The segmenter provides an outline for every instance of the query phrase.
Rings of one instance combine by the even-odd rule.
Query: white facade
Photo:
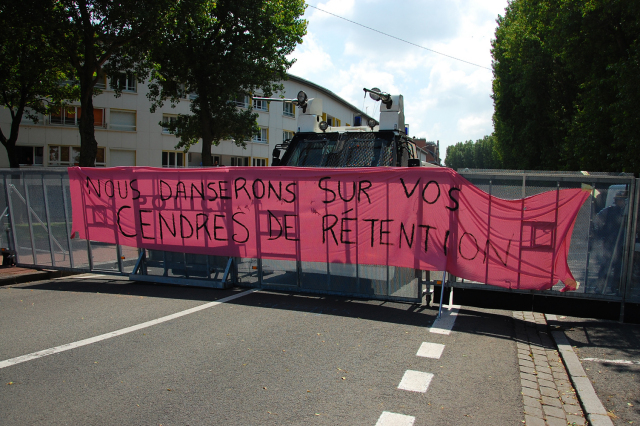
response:
[[[96,165],[108,167],[126,165],[161,167],[197,167],[201,165],[201,143],[192,146],[188,154],[174,148],[179,139],[164,130],[160,123],[180,114],[188,114],[191,99],[184,99],[174,108],[168,103],[153,113],[149,112],[150,104],[147,98],[148,88],[146,84],[137,84],[133,81],[128,81],[122,86],[127,88],[118,99],[105,81],[103,93],[94,98],[95,134],[99,149]],[[23,118],[17,143],[21,150],[21,164],[39,166],[67,166],[77,164],[80,144],[80,137],[76,121],[81,113],[78,101],[59,115],[41,117],[37,125]],[[259,114],[257,121],[262,133],[247,143],[245,149],[230,141],[223,141],[217,146],[212,147],[213,160],[224,166],[241,165],[270,165],[272,149],[297,131],[297,121],[301,111],[296,107],[278,102],[264,102],[255,100],[253,110]],[[275,97],[295,98],[300,89],[305,91],[309,98],[321,98],[323,103],[323,118],[334,126],[354,125],[354,120],[359,116],[364,124],[370,117],[328,90],[306,80],[290,75],[289,80],[284,82],[285,92],[274,94]],[[7,108],[0,110],[0,126],[7,137],[10,127],[10,114]],[[10,167],[5,148],[0,146],[0,168]]]

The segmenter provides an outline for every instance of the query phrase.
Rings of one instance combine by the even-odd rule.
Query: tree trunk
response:
[[[19,163],[17,155],[17,151],[15,148],[15,138],[12,142],[11,138],[8,140],[3,140],[2,143],[5,146],[10,164],[10,168],[19,168]]]
[[[213,139],[213,135],[210,128],[210,119],[202,117],[208,117],[204,114],[201,114],[202,136],[202,167],[211,167],[213,164],[211,152],[211,148]]]
[[[82,167],[94,167],[97,153],[97,142],[95,138],[94,121],[93,96],[93,74],[86,71],[88,67],[85,63],[85,69],[81,81],[81,114],[79,122],[79,130],[81,142],[79,165]]]
[[[0,141],[6,149],[11,168],[19,168],[19,160],[17,155],[16,144],[19,134],[20,126],[24,111],[24,104],[21,102],[15,114],[12,114],[12,122],[11,122],[9,138],[5,138],[4,134],[0,134]]]

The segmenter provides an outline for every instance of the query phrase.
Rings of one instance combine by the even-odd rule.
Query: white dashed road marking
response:
[[[424,393],[426,392],[432,379],[434,375],[430,373],[423,372],[411,370],[407,370],[404,375],[398,387],[398,389]]]
[[[439,359],[443,352],[445,345],[436,343],[423,342],[420,347],[416,355],[420,357],[424,357],[428,358]]]
[[[413,426],[415,419],[415,417],[400,414],[384,411],[378,420],[375,426]]]
[[[460,305],[450,305],[443,309],[441,317],[435,321],[430,329],[431,333],[446,335],[450,334],[456,319]]]
[[[411,370],[407,370],[404,375],[397,389],[407,390],[415,392],[426,393],[435,374]],[[443,307],[442,316],[433,323],[430,332],[437,334],[450,335],[461,306],[452,304],[452,296],[450,296],[449,307]],[[375,426],[412,426],[416,417],[384,411]],[[415,355],[423,358],[440,359],[446,345],[437,343],[423,342]]]
[[[0,362],[0,369],[35,359],[87,345],[142,329],[165,322],[203,310],[230,301],[257,291],[257,289],[253,289],[247,291],[235,294],[217,301],[211,302],[189,309],[166,316],[129,327],[86,339],[71,343],[66,344],[6,360]]]

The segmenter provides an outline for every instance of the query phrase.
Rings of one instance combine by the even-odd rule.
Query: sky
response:
[[[366,113],[378,119],[380,103],[364,97],[363,88],[377,87],[386,93],[404,95],[405,120],[409,125],[409,136],[440,142],[441,158],[445,156],[447,146],[463,141],[480,139],[493,132],[492,118],[493,104],[492,100],[491,41],[495,36],[497,15],[503,15],[508,0],[329,0],[325,1],[309,0],[304,17],[308,22],[307,34],[291,56],[297,60],[288,72],[327,88]],[[406,43],[336,17],[317,9],[323,10],[412,43]],[[420,46],[479,65],[475,66],[416,46]]]

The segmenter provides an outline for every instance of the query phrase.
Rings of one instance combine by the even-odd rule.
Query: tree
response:
[[[108,0],[58,0],[54,18],[57,30],[50,42],[62,51],[73,68],[80,87],[80,100],[82,112],[79,122],[79,129],[81,142],[80,165],[85,167],[94,166],[97,148],[94,130],[93,95],[100,93],[94,86],[106,74],[112,75],[134,74],[139,82],[143,82],[149,70],[148,54],[150,46],[165,23],[163,20],[175,1],[168,0],[156,0],[151,2],[136,0],[122,0],[115,2]],[[113,87],[118,95],[123,88],[117,85]]]
[[[459,142],[452,146],[447,147],[445,162],[446,166],[455,170],[464,168],[487,169],[502,169],[502,162],[495,149],[494,136],[486,136],[474,142],[470,140],[463,142]]]
[[[150,85],[150,99],[154,102],[152,111],[168,99],[174,104],[187,93],[197,94],[190,107],[192,114],[179,115],[174,122],[162,124],[180,139],[176,147],[188,151],[189,147],[202,139],[202,161],[204,166],[212,166],[211,147],[222,140],[233,139],[237,145],[243,145],[258,129],[256,122],[257,114],[253,113],[251,105],[246,109],[237,109],[235,99],[260,91],[265,97],[283,88],[278,82],[286,78],[286,71],[294,62],[287,59],[306,32],[306,22],[300,18],[305,9],[304,0],[222,0],[214,2],[207,0],[185,0],[180,2],[171,20],[171,24],[156,42],[152,54],[153,61],[156,65]]]
[[[10,111],[11,123],[9,130],[0,128],[0,141],[6,149],[11,168],[19,168],[19,163],[16,148],[20,127],[23,117],[37,122],[39,114],[46,114],[52,106],[60,107],[63,100],[72,100],[77,97],[77,89],[74,85],[65,83],[72,71],[62,56],[46,40],[51,30],[50,19],[53,9],[53,2],[28,2],[3,2],[0,6],[0,88],[1,104]]]
[[[494,77],[493,90],[496,146],[506,168],[640,172],[640,107],[637,101],[640,91],[637,76],[640,72],[640,5],[635,0],[593,0],[581,2],[566,0],[515,0],[509,3],[504,17],[499,17],[495,40],[492,45]]]

